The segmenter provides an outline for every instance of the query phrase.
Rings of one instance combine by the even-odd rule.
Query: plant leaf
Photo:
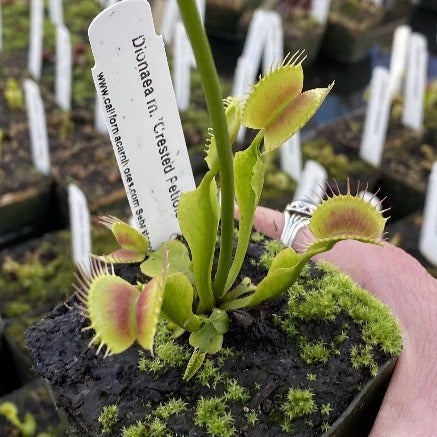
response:
[[[237,203],[239,207],[240,219],[238,233],[238,242],[234,258],[228,276],[225,288],[225,293],[231,288],[240,270],[245,257],[252,229],[254,214],[260,198],[264,181],[265,166],[259,152],[259,141],[255,141],[245,151],[237,152],[234,159],[234,169],[235,191]]]
[[[381,212],[376,209],[370,202],[360,197],[348,193],[344,195],[339,194],[325,200],[318,206],[310,220],[309,228],[314,235],[319,241],[323,241],[337,238],[346,239],[350,238],[366,242],[376,242],[383,232],[386,221]]]
[[[114,216],[104,216],[99,218],[100,223],[110,229],[115,237],[121,248],[108,255],[105,255],[98,257],[102,260],[109,263],[135,263],[143,261],[147,254],[149,249],[149,243],[146,237],[145,237],[133,227]]]
[[[199,352],[196,348],[196,350],[194,350],[192,355],[187,365],[183,378],[186,381],[188,381],[195,375],[202,365],[205,359],[206,355],[206,353]]]
[[[260,80],[252,89],[244,105],[242,121],[244,126],[257,129],[262,129],[267,127],[282,111],[289,103],[301,93],[303,85],[303,73],[301,63],[296,64],[292,61],[298,61],[299,56],[295,59],[296,54],[289,60],[293,62],[284,63],[273,70]]]
[[[193,302],[193,288],[187,277],[181,273],[175,273],[168,276],[167,281],[166,281],[164,297],[161,311],[166,318],[184,329],[191,331],[195,331],[201,328],[201,322],[196,315],[194,315],[192,310]]]
[[[224,100],[225,114],[231,146],[233,145],[238,135],[241,124],[241,112],[242,114],[241,101],[239,98],[229,97]],[[215,137],[212,135],[206,149],[206,155],[205,160],[210,170],[216,174],[219,170],[219,164],[216,146]]]
[[[113,264],[122,263],[127,263],[125,264],[134,263],[138,263],[144,260],[146,254],[142,253],[132,250],[121,248],[114,251],[109,254],[100,256],[98,258],[105,262]]]
[[[149,256],[140,266],[142,272],[149,277],[154,277],[162,273],[162,262],[164,253],[167,252],[168,256],[168,265],[167,269],[168,275],[179,272],[183,273],[192,279],[192,274],[191,263],[187,247],[181,242],[177,240],[171,240],[163,243],[158,250],[149,253]]]
[[[216,308],[214,308],[214,309],[208,320],[213,326],[216,331],[220,334],[225,334],[229,329],[230,324],[229,321],[229,317],[226,312],[220,309]]]
[[[254,293],[246,297],[232,300],[221,305],[221,309],[225,310],[256,306],[262,302],[274,298],[286,290],[297,277],[300,273],[306,261],[303,259],[303,255],[298,254],[291,248],[286,248],[280,252],[274,259],[267,275],[258,285]]]
[[[219,208],[217,196],[217,188],[213,173],[210,170],[204,177],[198,188],[193,191],[182,193],[178,210],[178,216],[179,222],[183,235],[188,243],[192,257],[194,278],[200,301],[200,310],[203,311],[210,309],[214,306],[214,299],[212,289],[211,273],[216,242],[219,219]]]
[[[138,298],[136,308],[136,320],[137,332],[136,336],[139,343],[143,348],[152,352],[153,350],[153,343],[161,310],[163,299],[166,279],[162,275],[155,277],[145,284]]]
[[[280,113],[275,113],[276,117],[272,119],[265,129],[264,143],[267,152],[271,152],[283,144],[287,140],[293,136],[314,114],[323,102],[329,92],[332,88],[333,84],[325,88],[312,89],[301,94],[292,100],[282,109]]]
[[[197,332],[192,332],[189,338],[190,345],[202,352],[214,354],[221,350],[223,341],[223,335],[217,332],[212,323],[206,321],[202,327]]]
[[[135,311],[137,299],[140,293],[137,288],[113,274],[102,274],[92,280],[88,289],[87,300],[87,310],[91,325],[96,334],[90,344],[94,343],[98,343],[100,348],[105,344],[111,353],[118,353],[122,352],[132,345],[136,337],[136,328]]]

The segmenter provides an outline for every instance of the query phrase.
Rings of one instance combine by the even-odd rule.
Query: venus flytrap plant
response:
[[[386,222],[379,211],[368,202],[347,190],[346,194],[334,193],[320,204],[311,219],[310,228],[316,239],[302,255],[289,248],[282,249],[273,259],[266,277],[256,285],[248,278],[236,284],[249,244],[255,212],[263,186],[266,156],[275,150],[305,124],[322,103],[332,86],[303,92],[302,53],[296,53],[274,68],[253,87],[244,104],[238,99],[228,98],[223,105],[211,55],[194,0],[178,1],[201,75],[213,126],[205,157],[209,169],[197,189],[181,194],[178,212],[179,227],[190,250],[179,240],[166,241],[156,252],[149,251],[149,242],[128,225],[113,217],[103,218],[101,222],[111,229],[120,245],[120,249],[93,262],[91,275],[81,274],[76,289],[82,311],[90,320],[90,327],[96,332],[89,345],[98,344],[97,353],[106,345],[106,354],[122,352],[135,342],[152,352],[154,336],[160,317],[190,333],[189,342],[194,349],[184,376],[187,381],[199,370],[207,354],[216,354],[222,347],[223,337],[229,329],[229,311],[256,306],[287,291],[311,257],[329,249],[339,241],[350,238],[376,244]],[[140,269],[148,278],[145,284],[132,285],[114,274],[114,270],[101,261],[112,263],[141,263]],[[259,130],[248,149],[232,154],[232,145],[235,141],[241,124]],[[240,216],[236,250],[232,251],[234,235],[233,222],[234,198],[238,205]],[[221,228],[217,269],[213,276],[213,267],[219,224]],[[217,197],[217,177],[220,181],[222,202],[220,207]]]

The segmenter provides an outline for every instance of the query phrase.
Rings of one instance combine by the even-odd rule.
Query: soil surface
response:
[[[166,425],[170,431],[166,435],[206,436],[211,434],[194,422],[192,409],[202,398],[223,396],[228,381],[234,380],[248,391],[247,408],[239,402],[231,402],[227,409],[238,432],[228,435],[281,437],[288,435],[309,436],[321,435],[324,422],[332,424],[371,376],[364,368],[353,369],[350,363],[350,347],[361,342],[361,332],[345,315],[340,315],[333,321],[325,321],[318,325],[313,322],[303,323],[300,333],[308,338],[321,340],[329,345],[345,326],[351,326],[344,342],[327,364],[304,365],[296,345],[274,321],[287,312],[287,295],[249,311],[236,311],[231,314],[231,330],[225,336],[223,345],[230,354],[218,354],[208,357],[209,364],[215,368],[209,381],[203,386],[196,377],[188,382],[182,380],[185,366],[166,366],[157,376],[152,372],[140,372],[139,359],[149,356],[136,346],[129,348],[125,353],[104,359],[95,355],[95,348],[87,348],[93,334],[82,330],[88,323],[77,310],[74,297],[65,305],[60,306],[28,331],[27,339],[38,373],[49,380],[56,394],[59,405],[67,414],[79,435],[99,436],[101,431],[98,419],[104,405],[117,404],[119,413],[117,421],[108,435],[120,435],[122,429],[153,415],[154,408],[172,399],[182,399],[186,404],[186,411],[168,419]],[[277,408],[277,400],[285,397],[289,387],[310,389],[314,391],[314,400],[317,405],[329,404],[330,412],[326,415],[317,410],[309,417],[293,422],[293,434],[280,428],[281,411]],[[257,284],[267,272],[262,266],[254,266],[265,251],[264,243],[252,241],[240,277],[249,276]],[[137,266],[119,266],[115,272],[131,283],[145,280]],[[313,280],[323,277],[325,273],[311,263],[308,275]],[[257,411],[257,419],[251,427],[247,426],[246,415],[250,409]],[[375,352],[375,360],[379,366],[387,358],[380,352]],[[174,343],[181,345],[187,344],[185,334]]]

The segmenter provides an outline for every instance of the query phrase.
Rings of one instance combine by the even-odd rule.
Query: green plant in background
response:
[[[5,90],[4,91],[4,95],[8,108],[12,110],[20,110],[24,108],[24,99],[22,90],[17,80],[13,78],[9,78],[6,82]]]
[[[36,430],[36,422],[34,416],[30,413],[26,411],[24,421],[21,421],[18,415],[18,410],[16,406],[11,402],[3,402],[0,406],[0,414],[2,415],[18,429],[22,437],[34,437]]]
[[[149,251],[149,243],[139,232],[114,217],[103,219],[105,225],[112,230],[121,248],[100,260],[94,260],[91,276],[82,272],[76,288],[82,311],[91,321],[87,328],[96,332],[90,344],[98,344],[97,353],[106,347],[105,355],[123,352],[136,341],[144,348],[152,352],[158,324],[162,318],[177,328],[178,333],[190,331],[189,342],[194,349],[184,377],[187,381],[197,373],[208,355],[221,351],[224,335],[229,329],[229,311],[256,306],[287,291],[297,278],[308,260],[314,255],[330,249],[339,241],[350,238],[375,244],[384,228],[385,218],[369,203],[350,193],[334,195],[319,205],[311,220],[310,228],[316,239],[302,255],[289,248],[273,247],[267,275],[256,285],[248,278],[237,281],[249,243],[255,210],[262,191],[265,168],[265,157],[276,150],[310,119],[333,86],[303,92],[302,52],[288,57],[255,85],[244,104],[239,99],[228,98],[222,106],[216,71],[194,0],[179,1],[179,7],[191,41],[201,75],[213,127],[205,158],[209,169],[197,189],[181,195],[178,213],[180,228],[190,250],[179,240],[166,241],[156,252]],[[145,283],[134,285],[115,275],[113,267],[103,262],[141,263],[141,270],[148,278]],[[231,146],[236,139],[241,124],[259,131],[249,148],[233,155]],[[238,204],[240,217],[236,248],[234,253],[234,198]],[[212,274],[217,238],[220,242],[216,273]],[[220,181],[222,196],[221,208],[217,196],[217,177]],[[317,359],[321,352],[317,349],[311,353]],[[226,412],[221,419],[226,422]]]

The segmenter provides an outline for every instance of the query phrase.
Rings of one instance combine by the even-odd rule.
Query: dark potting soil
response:
[[[43,320],[28,331],[27,339],[38,373],[49,380],[56,394],[58,405],[65,411],[78,435],[100,436],[101,430],[98,418],[105,406],[117,404],[118,417],[108,435],[114,436],[121,435],[123,427],[144,426],[144,435],[228,436],[284,436],[289,435],[308,436],[321,435],[328,423],[332,424],[370,378],[369,370],[352,368],[350,361],[351,346],[362,344],[361,331],[348,316],[342,313],[334,320],[317,324],[311,321],[303,323],[297,336],[320,340],[329,346],[347,326],[347,335],[326,364],[304,365],[296,341],[292,341],[279,326],[278,320],[287,313],[287,295],[273,301],[250,311],[236,311],[231,313],[231,330],[225,335],[223,352],[208,357],[198,375],[188,382],[183,381],[186,359],[183,366],[164,365],[157,374],[138,370],[140,361],[152,363],[154,359],[135,345],[122,354],[104,358],[95,355],[95,347],[87,348],[93,333],[81,330],[89,324],[76,309],[74,296],[66,305],[59,306]],[[288,388],[312,389],[317,410],[312,414],[295,420],[290,428],[280,427],[284,419],[279,401],[286,399]],[[235,383],[244,388],[244,403],[236,399],[212,412],[221,420],[228,423],[228,432],[212,434],[193,419],[202,402],[222,402],[230,392],[229,387]],[[252,241],[239,279],[249,275],[256,284],[265,276],[266,270],[258,261],[265,252],[264,242]],[[157,408],[171,399],[181,399],[186,405],[178,414],[166,418],[162,434],[151,434],[152,420],[160,420]],[[137,265],[117,266],[116,273],[132,283],[143,282],[144,278]],[[311,264],[306,275],[300,282],[303,287],[325,277],[327,271]],[[172,341],[177,349],[187,355],[187,335]],[[378,366],[388,358],[379,349],[373,355]],[[245,417],[250,412],[255,413],[256,419],[250,427]],[[229,432],[229,419],[238,431]],[[330,411],[323,413],[318,409],[324,404]],[[140,420],[149,425],[141,425]]]
[[[111,143],[108,136],[96,134],[87,117],[80,111],[72,112],[68,118],[59,110],[55,108],[47,113],[47,123],[52,171],[53,175],[58,183],[66,188],[69,183],[76,183],[87,197],[89,209],[92,212],[116,202],[127,202],[125,193]],[[29,143],[27,122],[20,125],[14,129],[14,138],[19,144]],[[52,100],[49,95],[48,100]]]

